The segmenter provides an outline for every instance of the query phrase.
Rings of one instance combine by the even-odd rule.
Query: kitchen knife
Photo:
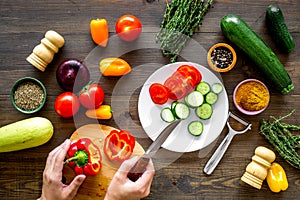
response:
[[[175,128],[181,121],[182,120],[178,120],[170,124],[165,128],[163,130],[155,140],[149,147],[146,152],[142,155],[133,167],[132,167],[127,176],[130,180],[134,182],[139,179],[140,176],[145,172],[146,168],[147,165],[151,157],[152,156],[159,150],[161,146],[172,132]]]

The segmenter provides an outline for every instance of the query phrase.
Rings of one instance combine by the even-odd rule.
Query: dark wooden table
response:
[[[82,111],[72,119],[63,119],[54,112],[54,100],[62,91],[56,81],[55,74],[57,66],[64,60],[68,58],[76,58],[83,61],[96,46],[90,38],[89,29],[90,20],[96,18],[106,18],[109,24],[110,36],[115,37],[114,25],[117,19],[123,14],[131,13],[139,17],[143,25],[143,36],[130,45],[127,51],[121,52],[118,47],[129,45],[114,38],[106,49],[102,50],[102,56],[108,55],[124,58],[129,62],[134,70],[143,65],[149,64],[149,68],[133,78],[142,83],[157,67],[169,63],[168,59],[163,57],[159,48],[150,48],[147,38],[158,31],[165,7],[165,1],[155,1],[151,3],[141,0],[121,1],[81,0],[16,0],[12,1],[2,0],[0,4],[0,120],[1,126],[34,116],[43,116],[51,120],[54,125],[55,131],[53,138],[46,144],[35,148],[13,152],[0,154],[0,199],[34,199],[40,197],[42,182],[42,174],[48,153],[72,134],[79,127],[85,124],[96,122],[85,117]],[[166,152],[172,162],[157,170],[152,184],[151,193],[147,199],[299,199],[300,175],[299,170],[292,167],[288,164],[276,153],[278,162],[285,168],[289,182],[289,187],[287,191],[276,194],[272,193],[264,181],[261,191],[239,182],[246,166],[250,161],[256,147],[260,145],[271,148],[270,144],[258,133],[259,119],[267,119],[269,115],[285,115],[294,108],[299,111],[286,121],[300,124],[300,90],[299,86],[300,68],[300,31],[300,2],[296,0],[282,0],[274,1],[260,0],[256,1],[244,0],[216,0],[213,7],[206,16],[201,27],[193,37],[196,42],[207,51],[214,44],[218,42],[228,42],[221,32],[219,23],[222,17],[226,14],[231,13],[239,15],[259,34],[274,51],[282,62],[289,73],[295,85],[295,89],[287,95],[281,95],[269,85],[271,96],[271,101],[267,110],[256,116],[246,116],[239,113],[233,104],[232,99],[233,90],[237,83],[247,78],[258,78],[264,81],[254,65],[239,50],[237,66],[231,71],[221,75],[228,94],[230,110],[237,113],[253,124],[253,128],[245,134],[236,136],[224,157],[212,175],[208,176],[203,173],[204,166],[212,154],[212,151],[205,153],[197,151],[180,155]],[[151,142],[144,132],[140,124],[137,109],[138,96],[142,85],[133,85],[135,91],[116,91],[115,87],[118,82],[119,78],[101,78],[99,82],[105,90],[105,103],[110,104],[114,101],[114,118],[110,120],[99,120],[99,123],[138,132],[145,137],[137,139],[146,148]],[[10,101],[10,91],[14,82],[18,79],[26,76],[31,76],[37,78],[43,82],[48,92],[46,104],[40,112],[30,115],[21,114],[12,105]],[[294,38],[296,45],[295,51],[287,55],[276,48],[265,26],[265,10],[270,3],[280,6],[284,13],[287,25]],[[47,30],[55,30],[64,36],[66,42],[64,46],[55,57],[44,73],[39,71],[26,62],[26,58],[43,37]],[[203,65],[207,65],[204,54],[189,50],[188,61],[193,61]],[[218,145],[229,130],[225,127],[215,144]],[[90,68],[93,79],[100,70],[95,66]],[[213,150],[217,147],[212,145]]]

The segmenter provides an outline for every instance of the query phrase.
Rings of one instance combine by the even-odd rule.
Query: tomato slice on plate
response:
[[[181,75],[187,79],[187,81],[191,84],[193,88],[199,83],[201,82],[202,78],[202,76],[198,69],[193,66],[189,65],[181,65],[177,70]]]
[[[154,83],[150,86],[149,90],[150,96],[152,100],[155,104],[163,104],[167,102],[168,100],[168,89],[163,85],[159,83]]]
[[[181,87],[184,87],[185,89],[186,94],[194,90],[195,86],[195,82],[190,78],[186,76],[181,73],[180,73],[177,71],[175,71],[172,75],[171,77],[173,77],[177,79],[180,79],[181,83]]]
[[[189,85],[185,84],[188,82],[184,82],[184,81],[180,76],[176,76],[176,74],[173,74],[172,76],[167,79],[164,83],[164,85],[168,90],[168,97],[173,100],[178,100],[184,97],[187,93],[187,86]]]

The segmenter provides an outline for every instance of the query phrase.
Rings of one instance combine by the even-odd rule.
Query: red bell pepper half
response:
[[[97,175],[100,171],[102,167],[101,163],[102,159],[101,153],[98,147],[88,138],[82,138],[72,143],[67,153],[68,159],[64,162],[67,164],[74,169],[74,170],[77,175],[79,174],[83,174],[93,176]]]
[[[110,161],[115,161],[122,162],[128,159],[132,154],[133,150],[135,146],[135,138],[128,132],[124,130],[119,130],[121,131],[116,130],[112,130],[109,135],[105,138],[104,145],[104,152],[107,157]]]

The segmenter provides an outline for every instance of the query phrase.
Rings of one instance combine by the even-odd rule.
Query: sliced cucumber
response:
[[[178,101],[173,101],[171,104],[171,110],[173,114],[175,117],[176,119],[175,111],[175,107],[178,103]]]
[[[212,92],[210,92],[205,96],[205,100],[207,103],[212,105],[217,102],[218,98],[218,95],[215,93],[211,91]]]
[[[203,130],[203,123],[199,121],[193,121],[189,123],[188,128],[189,133],[195,136],[200,136],[202,134]]]
[[[198,91],[194,91],[190,92],[185,98],[185,101],[187,105],[193,108],[198,107],[204,102],[204,98],[202,94]]]
[[[221,93],[223,91],[223,87],[221,83],[214,83],[212,86],[212,91],[217,94]]]
[[[199,83],[196,87],[196,91],[198,91],[202,94],[205,95],[211,90],[210,86],[207,82],[203,81]]]
[[[213,109],[211,105],[207,103],[204,103],[196,109],[196,115],[201,119],[205,120],[209,119],[212,115],[213,111]]]
[[[161,112],[161,117],[163,121],[170,123],[174,121],[175,121],[175,115],[174,117],[173,113],[170,108],[163,108]]]
[[[178,101],[173,101],[171,104],[171,110],[174,111],[175,107],[178,103]]]
[[[175,117],[177,117],[179,119],[183,119],[183,120],[188,118],[190,114],[190,110],[188,106],[186,104],[179,102],[175,105],[174,111],[175,115]]]

